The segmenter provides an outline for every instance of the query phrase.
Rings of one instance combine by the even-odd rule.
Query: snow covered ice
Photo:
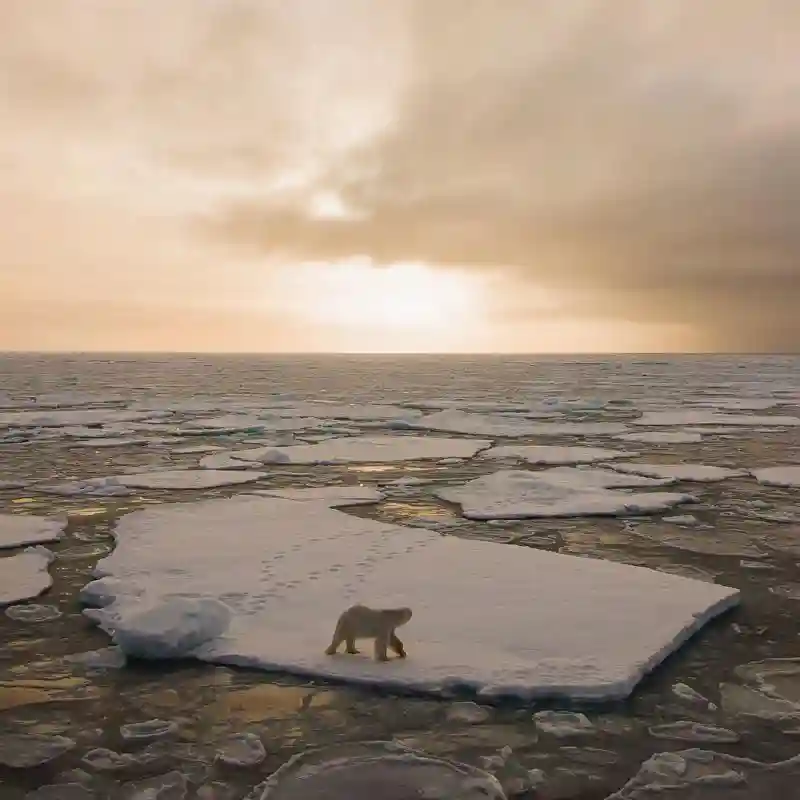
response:
[[[152,507],[123,516],[116,528],[117,549],[97,565],[95,575],[106,576],[86,587],[82,599],[103,606],[86,611],[126,651],[155,658],[195,657],[201,660],[353,682],[442,693],[455,686],[472,687],[486,697],[555,695],[582,698],[620,698],[628,696],[640,679],[714,616],[738,602],[737,590],[628,565],[440,535],[427,531],[384,524],[331,509],[328,501],[241,495],[231,498]],[[404,630],[408,659],[380,663],[365,654],[328,656],[324,653],[339,613],[355,601],[382,608],[410,604],[415,616]]]
[[[66,526],[66,519],[58,519],[28,515],[12,514],[0,514],[0,549],[11,548],[26,545],[50,542],[60,539]]]
[[[52,583],[52,579],[49,573],[49,565],[53,559],[52,552],[40,546],[26,548],[23,552],[12,556],[0,557],[0,607],[36,597],[48,589]]]
[[[613,481],[610,475],[623,476],[610,470],[583,470],[571,468],[557,468],[543,471],[504,470],[480,477],[459,486],[438,489],[435,493],[441,499],[461,506],[463,517],[476,520],[592,516],[612,516],[630,514],[644,514],[662,512],[695,499],[692,495],[682,493],[622,491],[606,487],[655,487],[675,482],[630,476],[626,479]]]

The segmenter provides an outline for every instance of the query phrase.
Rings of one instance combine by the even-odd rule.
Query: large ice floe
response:
[[[658,487],[676,483],[672,478],[648,478],[636,475],[625,475],[612,470],[587,468],[560,467],[542,471],[503,470],[477,478],[459,486],[440,488],[435,493],[441,499],[461,506],[463,517],[477,520],[588,516],[611,516],[659,513],[695,499],[692,495],[682,493],[621,491],[628,488]]]
[[[19,554],[0,558],[0,607],[36,597],[48,589],[53,584],[48,568],[54,557],[52,552],[41,546],[27,548]]]
[[[81,591],[87,614],[104,628],[129,656],[155,658],[187,656],[206,661],[386,687],[443,693],[457,686],[471,687],[487,697],[567,696],[599,699],[627,697],[641,678],[717,614],[738,602],[737,590],[638,567],[489,542],[461,539],[357,517],[330,508],[346,500],[339,486],[335,497],[307,500],[248,495],[147,508],[122,517],[116,527],[117,550],[96,565],[96,579]],[[411,605],[415,616],[402,632],[409,658],[376,663],[368,646],[361,655],[325,655],[338,613],[358,601],[378,608]]]
[[[17,547],[21,546],[55,541],[60,539],[66,526],[66,519],[59,519],[29,515],[13,514],[0,514],[0,549]]]
[[[361,436],[334,438],[313,444],[304,444],[279,447],[262,447],[216,454],[201,459],[200,466],[209,467],[225,464],[232,466],[237,462],[272,464],[278,463],[309,464],[325,464],[367,462],[393,462],[411,460],[455,458],[470,458],[480,451],[491,446],[492,442],[486,440],[400,435],[396,436]]]

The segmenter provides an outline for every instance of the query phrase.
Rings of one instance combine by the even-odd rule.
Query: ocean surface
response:
[[[391,739],[426,752],[490,770],[513,797],[604,799],[621,788],[653,754],[700,748],[718,755],[680,762],[688,788],[663,794],[626,790],[631,798],[800,798],[800,763],[768,771],[735,758],[775,763],[800,754],[800,488],[756,481],[750,471],[800,465],[800,427],[774,418],[800,418],[800,356],[339,356],[0,354],[0,514],[68,515],[66,536],[48,547],[54,554],[51,590],[0,615],[0,798],[144,797],[147,786],[167,786],[176,770],[186,782],[155,797],[241,798],[289,758],[310,748]],[[265,407],[323,401],[338,404],[392,404],[428,412],[454,408],[504,423],[543,413],[571,423],[616,422],[630,427],[645,413],[695,414],[648,430],[685,435],[626,442],[610,434],[488,435],[496,443],[636,449],[635,462],[718,466],[741,472],[722,481],[677,483],[697,498],[690,508],[671,512],[694,520],[670,521],[670,513],[641,517],[577,517],[483,522],[466,520],[453,505],[437,499],[430,487],[488,474],[493,466],[422,461],[385,464],[278,464],[257,485],[262,488],[336,485],[393,486],[382,503],[348,509],[348,513],[460,536],[638,565],[738,588],[742,605],[711,624],[647,678],[627,702],[574,708],[592,723],[581,731],[556,735],[536,724],[535,711],[567,708],[553,701],[533,706],[511,702],[468,714],[460,701],[407,696],[192,662],[121,664],[107,637],[84,617],[78,596],[98,560],[112,552],[112,529],[119,516],[149,505],[237,494],[254,488],[231,486],[200,491],[145,489],[123,497],[50,493],[46,488],[127,473],[196,467],[201,454],[177,450],[205,447],[231,451],[270,439],[269,431],[190,429],[197,420],[233,414],[259,414]],[[21,424],[15,414],[132,408],[163,409],[170,417],[141,425]],[[352,416],[325,428],[280,431],[280,443],[324,441],[326,436],[391,433],[382,421]],[[257,764],[230,766],[215,757],[231,736],[247,731],[262,740],[267,755]],[[53,747],[55,736],[73,743],[55,758],[42,757],[29,766],[12,766],[20,752]],[[147,740],[122,736],[123,726],[155,719],[172,724]],[[72,786],[59,793],[32,794],[38,787]],[[451,430],[437,436],[479,435]],[[675,686],[690,686],[700,699]]]

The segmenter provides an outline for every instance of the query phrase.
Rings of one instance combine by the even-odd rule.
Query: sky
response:
[[[0,350],[259,352],[800,352],[800,3],[794,0],[325,0],[1,0],[0,5]]]

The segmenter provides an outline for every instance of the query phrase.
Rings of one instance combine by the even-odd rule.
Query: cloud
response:
[[[564,314],[607,315],[635,322],[654,321],[692,326],[699,347],[745,350],[800,348],[800,320],[795,311],[800,295],[800,118],[791,64],[800,45],[800,7],[790,0],[661,4],[657,9],[639,2],[499,3],[482,0],[469,3],[447,1],[407,5],[414,48],[412,76],[391,127],[333,164],[316,189],[339,194],[344,205],[359,212],[351,219],[312,220],[298,207],[262,209],[257,202],[234,204],[209,225],[217,236],[301,258],[338,258],[364,252],[383,262],[417,260],[503,271],[520,313],[520,295],[550,288],[562,297]]]

